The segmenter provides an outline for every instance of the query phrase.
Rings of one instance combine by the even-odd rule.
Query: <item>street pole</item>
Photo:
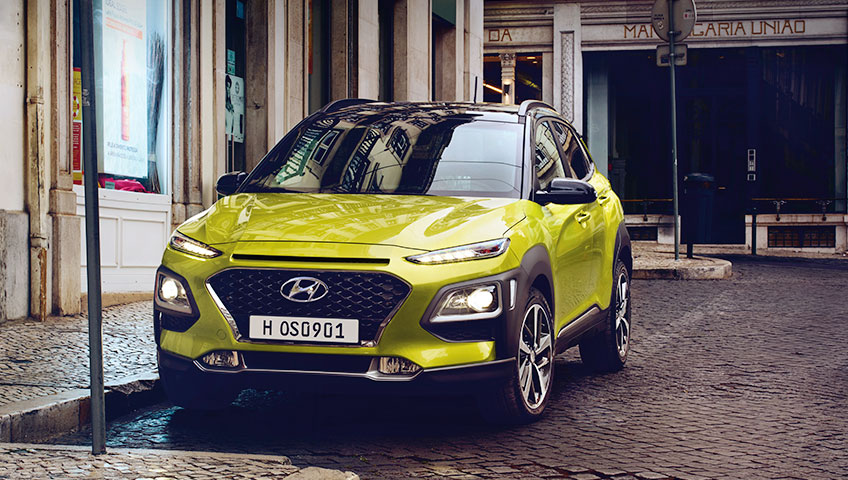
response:
[[[675,38],[676,34],[674,22],[674,13],[673,4],[675,0],[669,0],[668,4],[669,12],[669,60],[671,107],[672,164],[673,206],[674,234],[674,253],[675,261],[679,261],[679,232],[680,228],[679,221],[678,186],[678,173],[676,111],[676,88],[675,65],[676,58],[675,51]]]
[[[81,0],[80,38],[82,66],[81,70],[83,125],[84,186],[85,192],[86,249],[89,331],[89,350],[92,436],[92,454],[105,454],[105,401],[103,376],[100,247],[98,183],[95,116],[96,108],[96,98],[94,94],[93,19],[92,0]]]

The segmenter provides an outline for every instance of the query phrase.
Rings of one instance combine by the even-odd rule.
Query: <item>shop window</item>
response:
[[[488,54],[484,56],[483,102],[492,103],[502,103],[503,99],[502,78],[502,70],[500,58],[498,54]]]
[[[96,121],[96,147],[101,186],[110,189],[157,193],[167,193],[170,160],[169,149],[171,133],[169,128],[171,112],[170,99],[170,22],[167,13],[172,9],[170,0],[114,0],[94,2],[94,12],[82,12],[79,0],[74,0],[73,45],[74,97],[81,97],[81,51],[79,21],[81,15],[94,15],[94,83],[96,106],[95,119],[82,118],[81,109],[72,108],[74,140],[72,163],[75,183],[82,183],[81,147],[84,142],[95,140],[82,137],[82,122]]]
[[[520,54],[516,54],[515,83],[515,103],[519,104],[523,101],[529,99],[542,100],[542,53],[534,53]]]

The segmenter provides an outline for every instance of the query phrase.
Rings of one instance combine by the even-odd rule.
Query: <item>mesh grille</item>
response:
[[[354,319],[359,320],[360,341],[375,340],[381,323],[388,318],[407,297],[410,288],[405,282],[390,274],[378,272],[339,272],[261,269],[229,269],[210,277],[209,283],[234,319],[241,334],[246,335],[249,330],[249,315],[289,316],[296,317]],[[291,278],[302,276],[314,277],[328,285],[328,294],[317,301],[306,303],[294,302],[284,298],[280,292],[282,285]]]

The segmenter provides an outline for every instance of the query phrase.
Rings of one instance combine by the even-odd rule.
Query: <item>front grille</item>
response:
[[[286,353],[243,351],[242,354],[244,359],[245,367],[252,370],[284,370],[318,372],[351,373],[367,373],[373,358],[368,356],[310,354]]]
[[[209,279],[209,284],[233,318],[241,334],[246,336],[249,331],[249,316],[254,315],[285,316],[294,317],[353,319],[358,320],[360,341],[376,340],[380,325],[393,314],[409,294],[410,288],[405,282],[390,274],[379,272],[324,271],[236,268],[220,272]],[[328,287],[328,294],[317,301],[304,303],[290,301],[282,296],[280,291],[283,284],[290,279],[302,276],[314,277],[324,282]]]

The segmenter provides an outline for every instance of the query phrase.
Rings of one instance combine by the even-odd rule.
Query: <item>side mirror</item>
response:
[[[216,185],[216,191],[223,196],[227,196],[235,193],[247,177],[247,173],[243,172],[232,172],[220,176]]]
[[[597,194],[593,186],[585,181],[568,178],[557,178],[552,180],[550,185],[547,191],[537,191],[535,195],[535,201],[543,206],[548,203],[561,204],[586,204],[594,202],[597,198]]]

